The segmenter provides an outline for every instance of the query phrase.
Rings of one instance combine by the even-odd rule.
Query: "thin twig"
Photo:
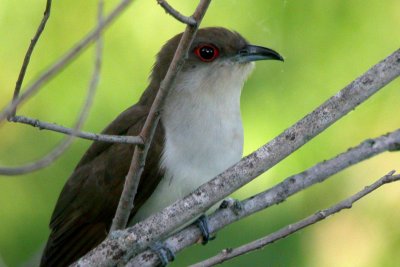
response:
[[[24,58],[22,66],[17,80],[13,96],[13,102],[18,98],[21,88],[25,75],[28,66],[30,61],[30,58],[36,45],[36,44],[40,37],[45,27],[51,12],[51,5],[52,1],[51,0],[47,0],[45,9],[43,17],[40,23],[34,36],[31,40],[30,44]],[[8,117],[9,121],[10,120],[15,116],[17,106],[15,106],[15,107],[11,112]]]
[[[276,241],[284,238],[304,228],[323,220],[332,215],[339,212],[344,209],[350,209],[354,203],[363,197],[369,194],[383,185],[400,180],[400,175],[394,175],[395,171],[392,171],[369,186],[367,186],[362,190],[350,197],[327,209],[315,213],[315,214],[308,217],[293,224],[287,226],[269,235],[236,248],[232,249],[225,249],[218,254],[210,258],[189,266],[192,267],[207,267],[222,263],[236,257],[262,248]]]
[[[110,255],[109,259],[103,262],[111,265],[117,261],[112,259],[114,256],[120,258],[125,256],[129,258],[141,252],[153,242],[173,231],[183,224],[209,209],[213,205],[273,166],[292,153],[359,105],[394,79],[400,75],[400,48],[370,69],[320,106],[274,139],[246,157],[207,183],[201,186],[189,195],[124,231],[120,231],[107,239],[80,260],[79,263],[96,265],[102,263],[103,255]]]
[[[112,135],[93,133],[81,131],[74,133],[75,136],[84,139],[98,141],[116,143],[137,144],[142,145],[144,140],[139,136],[130,136]],[[39,129],[40,130],[48,130],[56,132],[63,133],[68,135],[72,135],[74,131],[72,128],[68,128],[54,123],[45,122],[35,119],[23,116],[15,116],[10,120],[13,122],[25,124],[30,125]]]
[[[48,166],[64,153],[67,148],[71,145],[75,137],[79,132],[83,124],[86,119],[92,103],[97,86],[99,81],[100,75],[99,75],[101,66],[102,50],[103,45],[100,33],[100,31],[96,37],[97,38],[95,54],[94,67],[91,79],[88,87],[88,91],[87,96],[81,111],[77,120],[71,132],[71,135],[67,136],[60,144],[44,157],[32,163],[27,164],[22,166],[14,167],[0,167],[0,174],[5,175],[19,175],[35,171]],[[103,1],[101,0],[99,2],[99,10],[98,25],[102,24]]]
[[[157,0],[157,2],[160,6],[164,8],[165,11],[179,21],[190,26],[196,26],[197,22],[193,17],[189,17],[185,16],[171,6],[167,1],[163,0]]]
[[[134,200],[137,190],[141,175],[143,171],[148,150],[153,138],[160,116],[160,109],[167,95],[169,90],[185,61],[185,57],[188,51],[203,17],[211,1],[212,0],[201,0],[192,17],[197,21],[196,26],[187,25],[164,79],[161,84],[139,136],[143,138],[145,145],[143,146],[136,146],[134,152],[129,171],[126,178],[124,187],[112,225],[110,232],[117,230],[124,229],[127,225],[130,213],[133,207]]]
[[[0,112],[0,123],[7,117],[8,117],[15,108],[18,105],[26,100],[39,90],[42,86],[52,78],[70,63],[92,43],[101,32],[115,20],[134,0],[122,0],[111,12],[108,16],[104,18],[103,23],[96,26],[93,30],[83,37],[80,41],[58,60],[54,63],[48,68],[29,86],[28,86],[23,94],[8,105]]]
[[[249,216],[259,211],[280,203],[289,197],[313,185],[324,181],[339,172],[362,161],[387,151],[400,151],[400,129],[393,132],[374,139],[367,139],[359,145],[346,151],[331,159],[321,162],[306,170],[298,174],[293,175],[271,188],[247,199],[240,202],[240,210],[232,208],[219,209],[208,217],[209,221],[209,229],[212,234],[226,226],[245,217]],[[165,243],[175,254],[187,247],[196,243],[202,235],[197,226],[190,226],[185,229],[177,233],[165,240]],[[147,250],[130,261],[128,267],[139,266],[144,267],[149,266],[153,266],[159,263],[159,259],[153,251]]]

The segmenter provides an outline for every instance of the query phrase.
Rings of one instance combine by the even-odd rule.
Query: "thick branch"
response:
[[[39,90],[42,86],[52,78],[70,63],[94,41],[98,35],[118,17],[129,5],[134,0],[122,0],[108,16],[104,18],[103,23],[100,24],[90,32],[83,38],[62,57],[54,63],[39,76],[31,85],[27,87],[24,93],[22,94],[11,103],[2,110],[0,114],[0,123],[13,112],[13,111],[18,105],[26,100]]]
[[[113,135],[109,135],[94,133],[80,131],[73,134],[76,136],[85,139],[90,140],[115,143],[140,144],[144,144],[142,138],[139,136],[127,136]],[[63,133],[68,135],[72,135],[74,131],[73,129],[52,123],[45,122],[23,116],[15,116],[9,121],[13,122],[27,124],[37,128],[40,130],[48,130],[56,132]]]
[[[368,98],[391,81],[400,75],[400,50],[398,50],[384,60],[373,67],[319,107],[273,140],[248,156],[209,182],[203,185],[182,200],[178,201],[125,231],[121,231],[108,238],[97,247],[79,261],[79,263],[98,263],[102,255],[109,255],[108,260],[103,264],[112,264],[113,256],[129,258],[144,250],[151,242],[158,240],[184,223],[197,216],[219,201],[224,198],[243,185],[249,182],[257,176],[270,168],[303,145]]]
[[[189,267],[207,267],[222,263],[233,258],[262,248],[294,233],[300,230],[325,219],[330,216],[344,209],[350,209],[354,203],[383,185],[400,180],[400,175],[392,175],[396,172],[393,171],[381,178],[379,180],[350,197],[327,209],[315,213],[315,214],[308,217],[293,224],[287,226],[269,235],[234,249],[225,249],[220,253],[208,259],[192,265]]]
[[[400,129],[393,132],[374,139],[369,139],[363,142],[359,145],[331,159],[322,162],[298,174],[290,176],[280,183],[269,189],[245,200],[240,203],[240,211],[233,209],[220,209],[209,216],[209,224],[210,232],[214,233],[226,226],[232,223],[285,200],[289,197],[313,185],[324,181],[340,171],[362,161],[377,155],[386,151],[396,151],[400,150]],[[165,242],[172,251],[176,253],[191,245],[195,244],[201,236],[199,229],[195,226],[189,226],[189,227],[174,235],[168,238]],[[153,266],[159,263],[158,256],[148,249],[129,262],[133,266]]]
[[[30,44],[24,58],[22,66],[17,80],[16,85],[13,96],[13,102],[18,98],[21,88],[25,75],[28,66],[30,61],[30,58],[36,45],[36,44],[40,37],[46,25],[48,19],[50,15],[52,1],[51,0],[47,0],[45,9],[43,17],[34,36],[31,40]],[[10,114],[8,118],[9,120],[13,118],[15,116],[16,112],[16,107],[14,108]]]
[[[112,223],[111,231],[123,229],[126,227],[133,204],[139,183],[141,175],[143,171],[148,150],[158,123],[160,114],[160,110],[171,86],[184,63],[188,51],[203,17],[211,1],[212,0],[201,0],[192,17],[197,21],[196,26],[188,25],[185,30],[164,79],[161,84],[150,110],[142,130],[139,135],[144,139],[145,145],[143,146],[136,146],[129,171],[126,177],[124,187],[115,216]]]
[[[192,17],[188,17],[183,15],[178,11],[171,6],[167,1],[163,0],[157,0],[157,3],[164,8],[165,11],[179,21],[190,26],[195,26],[197,25],[197,21]]]
[[[44,157],[36,161],[22,166],[14,167],[0,167],[0,174],[5,175],[19,175],[31,172],[48,166],[64,153],[66,150],[72,143],[75,137],[81,129],[90,109],[99,80],[99,75],[101,66],[102,50],[102,41],[99,34],[95,37],[97,38],[94,65],[94,67],[90,82],[88,86],[88,91],[87,96],[81,111],[73,129],[71,131],[71,135],[65,138],[60,144]],[[102,23],[103,2],[101,0],[99,3],[99,13],[98,24]],[[14,117],[10,119],[17,119]]]

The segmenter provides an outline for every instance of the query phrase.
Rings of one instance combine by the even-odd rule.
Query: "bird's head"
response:
[[[253,65],[252,62],[260,60],[284,60],[282,56],[274,50],[264,47],[252,45],[238,33],[221,27],[208,27],[199,29],[189,51],[184,65],[181,72],[198,72],[198,69],[207,69],[207,72],[212,73],[218,72],[218,69],[226,67],[242,69]],[[182,33],[175,36],[166,43],[158,54],[156,63],[153,68],[152,77],[162,79],[165,75],[182,35]]]
[[[278,60],[283,61],[283,57],[274,50],[264,47],[252,45],[238,33],[221,27],[211,27],[199,29],[188,52],[185,63],[182,68],[175,82],[185,85],[177,87],[194,88],[210,88],[221,87],[221,84],[240,84],[240,89],[245,80],[251,72],[254,66],[254,61],[263,60]],[[172,38],[165,44],[157,55],[157,59],[151,74],[151,80],[153,85],[157,87],[165,76],[176,49],[182,36],[182,33]]]

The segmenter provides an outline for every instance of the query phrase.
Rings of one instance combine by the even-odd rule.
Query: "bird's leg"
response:
[[[167,266],[167,264],[175,259],[175,255],[173,251],[166,245],[162,242],[160,241],[156,241],[156,242],[149,246],[149,247],[153,252],[157,254],[161,262],[161,266]]]
[[[207,216],[203,214],[203,215],[199,217],[195,223],[198,227],[201,232],[202,236],[202,241],[200,242],[204,245],[208,243],[208,241],[214,240],[216,238],[215,234],[214,236],[211,236],[209,229],[209,225]]]
[[[202,235],[202,239],[201,243],[204,245],[208,243],[208,241],[214,240],[216,237],[215,235],[211,236],[209,228],[208,218],[207,215],[203,215],[198,218],[195,223],[200,230]],[[219,209],[225,209],[230,208],[237,216],[242,210],[242,205],[240,201],[236,199],[231,198],[227,198],[220,204]]]
[[[242,204],[239,200],[231,198],[226,198],[228,199],[223,200],[220,206],[219,205],[219,209],[225,209],[230,208],[233,212],[235,215],[239,215],[243,208]]]

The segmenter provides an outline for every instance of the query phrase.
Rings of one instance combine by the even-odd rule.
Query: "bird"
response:
[[[221,27],[206,27],[198,30],[181,69],[171,87],[163,105],[158,125],[148,152],[145,165],[129,220],[129,226],[142,220],[188,194],[240,160],[243,152],[243,130],[240,107],[240,96],[244,83],[254,67],[254,60],[284,60],[280,53],[265,47],[252,45],[237,32]],[[40,266],[68,266],[77,260],[104,240],[108,235],[122,191],[134,149],[133,144],[110,143],[94,141],[80,160],[61,191],[50,221],[50,234],[42,256]],[[143,126],[151,106],[169,66],[182,35],[181,33],[168,40],[158,53],[149,78],[149,84],[137,103],[125,110],[103,130],[102,134],[134,136],[138,134]]]

